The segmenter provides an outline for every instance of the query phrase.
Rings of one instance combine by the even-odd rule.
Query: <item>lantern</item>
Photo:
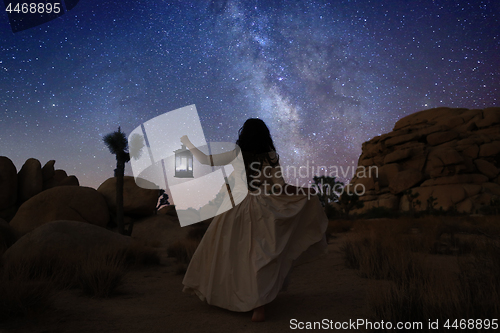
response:
[[[180,178],[193,178],[193,156],[191,152],[183,145],[181,145],[181,148],[174,151],[175,155],[175,177]]]

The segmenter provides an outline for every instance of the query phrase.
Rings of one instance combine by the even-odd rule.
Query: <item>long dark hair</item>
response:
[[[250,183],[258,173],[256,170],[262,170],[262,166],[266,162],[273,167],[278,165],[279,157],[277,153],[274,159],[270,158],[269,153],[276,150],[268,127],[262,119],[254,118],[248,118],[239,130],[236,143],[240,148],[242,152],[244,161],[247,178],[247,182],[250,188]]]

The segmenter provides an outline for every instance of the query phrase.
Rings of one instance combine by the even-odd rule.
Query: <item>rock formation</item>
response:
[[[22,237],[9,248],[4,254],[2,258],[4,264],[7,265],[22,262],[34,262],[43,256],[50,258],[51,257],[63,260],[69,260],[68,265],[78,265],[82,255],[86,255],[92,251],[101,250],[101,255],[106,251],[112,252],[128,248],[132,243],[131,237],[121,235],[115,232],[93,225],[76,221],[70,221],[60,220],[51,222],[43,225]]]
[[[128,176],[124,176],[124,187],[123,191],[124,211],[124,215],[135,217],[141,217],[150,216],[155,213],[159,195],[159,190],[155,190],[147,189],[137,186],[134,177]],[[116,176],[108,179],[99,186],[97,190],[99,192],[103,195],[106,201],[112,215],[116,213]],[[151,182],[148,187],[156,187]]]
[[[43,188],[43,179],[41,165],[39,160],[33,158],[29,158],[24,164],[18,174],[18,201],[20,204],[24,202],[35,195],[41,192]]]
[[[0,256],[13,244],[15,243],[16,239],[14,232],[11,227],[7,222],[0,218]]]
[[[55,159],[48,161],[42,169],[40,161],[30,157],[23,165],[18,173],[16,167],[10,159],[4,156],[0,156],[0,217],[8,221],[12,219],[20,205],[35,195],[47,189],[58,186],[70,185],[79,186],[79,180],[74,176],[68,176],[64,170],[54,170]]]
[[[454,109],[445,107],[421,111],[405,117],[397,121],[392,132],[376,137],[362,144],[362,153],[358,162],[357,174],[351,181],[352,187],[362,183],[366,192],[359,198],[364,201],[364,207],[356,212],[362,212],[374,207],[384,207],[394,210],[406,211],[410,209],[410,201],[416,211],[430,208],[447,210],[454,209],[460,212],[471,213],[480,212],[483,207],[500,198],[500,108],[489,108],[482,110]],[[412,201],[408,191],[413,194],[418,193],[418,197]]]
[[[12,161],[8,158],[0,155],[0,217],[9,221],[16,209],[18,183],[17,178],[17,171],[15,166]]]
[[[103,196],[93,188],[77,186],[60,186],[43,191],[31,198],[19,207],[18,211],[10,223],[17,236],[21,236],[46,223],[57,220],[70,220],[90,223],[105,228],[109,221],[108,207]]]

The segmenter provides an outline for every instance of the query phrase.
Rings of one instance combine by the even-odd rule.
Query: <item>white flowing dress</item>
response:
[[[238,205],[213,219],[192,258],[183,280],[184,292],[196,294],[201,300],[213,305],[230,310],[244,312],[266,304],[274,300],[284,285],[285,280],[292,266],[306,262],[326,252],[326,242],[325,233],[328,221],[317,196],[297,195],[269,195],[269,189],[272,185],[285,186],[278,164],[275,168],[268,166],[261,175],[262,185],[258,191],[248,192],[245,179],[240,179],[240,184],[245,184],[245,188],[233,189],[233,196],[247,195]],[[200,162],[212,160],[202,153],[192,151]],[[231,175],[244,177],[244,170],[236,170],[239,163]],[[269,156],[274,159],[276,154],[270,151]]]

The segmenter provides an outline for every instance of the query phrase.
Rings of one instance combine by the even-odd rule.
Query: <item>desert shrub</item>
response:
[[[326,204],[324,208],[325,213],[328,219],[331,220],[332,220],[341,216],[342,215],[340,211],[330,204]]]
[[[347,267],[357,269],[362,277],[377,279],[389,279],[394,281],[399,284],[404,284],[408,279],[419,278],[425,275],[424,269],[422,267],[422,259],[416,254],[411,252],[407,244],[402,241],[396,241],[392,239],[388,241],[376,235],[369,236],[365,235],[363,236],[355,236],[345,242],[341,247],[343,254],[345,263]]]
[[[93,297],[100,298],[110,297],[116,288],[122,284],[125,272],[126,254],[122,251],[116,251],[109,253],[104,253],[95,251],[91,251],[81,262],[77,275],[77,279],[80,287],[84,293]]]
[[[144,258],[138,259],[138,253],[145,254],[137,250],[129,249],[122,250],[111,249],[104,246],[87,252],[79,251],[60,253],[45,252],[41,253],[27,253],[25,259],[17,262],[10,262],[3,267],[3,276],[10,281],[22,279],[35,283],[48,281],[57,289],[79,288],[83,290],[85,294],[95,297],[108,297],[121,282],[125,272],[125,268],[130,266],[130,262],[144,261]]]
[[[398,322],[420,322],[424,324],[422,331],[430,331],[426,325],[429,320],[439,320],[440,326],[438,330],[431,331],[446,332],[450,331],[442,326],[448,319],[485,319],[498,318],[500,311],[500,283],[498,277],[500,273],[500,265],[498,261],[499,250],[491,248],[482,255],[476,254],[462,258],[458,275],[453,272],[444,272],[440,270],[432,270],[426,267],[427,275],[423,278],[408,279],[406,283],[394,283],[385,288],[372,289],[369,294],[369,304],[372,320]]]
[[[454,280],[444,276],[439,277],[429,271],[425,278],[413,279],[401,284],[394,283],[385,288],[378,288],[370,291],[368,298],[371,319],[378,321],[382,320],[393,323],[400,322],[421,322],[422,326],[412,331],[424,332],[428,331],[428,321],[440,320],[441,328],[446,319],[455,318],[464,318],[457,315],[456,311],[460,301],[455,289]]]
[[[467,304],[463,304],[463,313],[470,318],[497,318],[500,313],[500,277],[500,242],[488,240],[478,245],[471,255],[460,260],[459,286],[463,300]]]
[[[32,281],[49,281],[55,286],[60,289],[70,288],[75,286],[75,277],[77,269],[77,264],[81,257],[76,253],[69,252],[63,253],[57,253],[48,251],[41,253],[26,253],[26,256],[21,260],[8,262],[3,265],[3,273],[6,278],[10,280],[20,279],[24,279]]]
[[[175,242],[167,248],[167,252],[168,256],[176,259],[178,263],[183,263],[188,264],[190,261],[199,243],[198,241],[190,239],[183,239]]]
[[[359,243],[356,242],[352,240],[347,240],[349,241],[345,241],[341,246],[340,249],[343,255],[344,263],[348,268],[355,269],[359,269],[360,265],[360,254],[359,250],[360,248]]]
[[[355,232],[349,235],[341,248],[346,266],[359,270],[360,275],[368,278],[389,280],[385,287],[369,290],[370,319],[374,321],[407,322],[422,322],[424,326],[419,331],[429,331],[427,325],[429,320],[441,322],[440,332],[448,331],[441,325],[448,319],[485,319],[498,318],[500,311],[500,263],[500,243],[496,237],[472,232],[486,228],[493,236],[498,228],[498,221],[481,219],[440,217],[430,217],[425,219],[406,219],[395,221],[391,225],[385,220],[356,223]],[[430,259],[435,242],[445,243],[447,254],[457,255],[458,268],[454,259],[448,264],[459,269],[443,269]],[[445,260],[442,256],[439,260]]]

